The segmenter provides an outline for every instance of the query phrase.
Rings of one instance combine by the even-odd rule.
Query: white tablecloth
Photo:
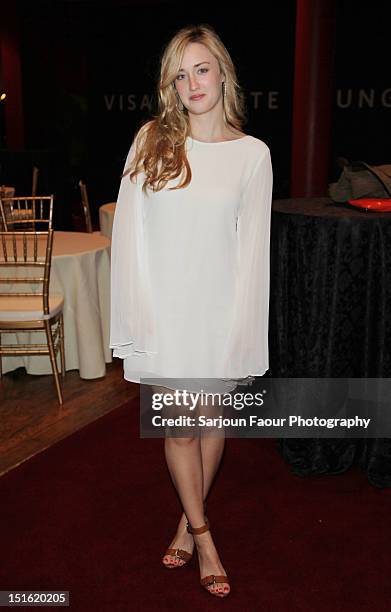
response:
[[[112,202],[113,203],[108,203],[101,206],[100,205],[99,212],[100,228],[101,234],[105,236],[111,240],[113,222],[116,203]]]
[[[54,237],[50,287],[50,292],[64,295],[64,321],[66,370],[78,369],[81,378],[90,379],[98,378],[105,375],[105,363],[112,362],[112,353],[109,346],[110,304],[110,240],[98,233],[55,232]],[[29,374],[51,374],[50,357],[40,356],[2,357],[3,373],[24,366]],[[2,337],[4,342],[15,342],[15,334],[6,334]],[[45,335],[34,333],[32,341],[37,342],[44,341]],[[30,334],[18,333],[19,342],[23,343]]]

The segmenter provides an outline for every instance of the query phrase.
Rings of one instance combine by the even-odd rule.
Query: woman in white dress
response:
[[[154,384],[153,391],[179,389],[223,393],[232,391],[238,382],[249,377],[263,375],[268,368],[269,251],[272,174],[269,148],[260,140],[243,133],[244,106],[233,63],[223,43],[210,25],[184,27],[171,39],[162,56],[158,87],[159,113],[138,131],[128,155],[118,197],[112,235],[112,291],[110,344],[116,356],[124,360],[125,380]],[[195,543],[199,560],[201,583],[214,596],[225,597],[230,591],[228,579],[213,541],[203,506],[223,455],[224,436],[165,437],[165,458],[184,511],[175,535],[163,559],[164,566],[171,568],[183,566],[191,558]]]

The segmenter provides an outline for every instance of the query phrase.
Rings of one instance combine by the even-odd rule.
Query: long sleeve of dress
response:
[[[268,337],[270,265],[270,224],[273,176],[269,149],[265,147],[243,192],[240,202],[237,221],[237,268],[235,298],[232,324],[227,341],[224,370],[230,378],[238,378],[250,375],[261,375],[269,368]]]
[[[149,274],[147,262],[147,252],[143,224],[143,205],[144,195],[142,191],[142,175],[138,174],[136,183],[132,182],[128,175],[122,178],[116,205],[112,234],[111,257],[111,315],[110,348],[114,349],[113,356],[125,358],[138,353],[156,354],[156,341],[155,326],[151,301],[151,291]],[[134,142],[126,159],[125,168],[129,168],[135,149]]]

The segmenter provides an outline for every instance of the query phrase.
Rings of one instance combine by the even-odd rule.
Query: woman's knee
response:
[[[183,447],[181,448],[193,446],[200,443],[200,439],[199,436],[178,437],[176,436],[166,436],[165,440],[168,445],[175,447]]]

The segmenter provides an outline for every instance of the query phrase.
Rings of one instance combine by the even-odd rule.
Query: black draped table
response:
[[[270,353],[270,374],[274,377],[391,378],[391,213],[375,213],[358,210],[348,205],[335,204],[329,198],[301,198],[274,201],[272,211],[270,327],[269,337]],[[391,439],[280,439],[280,448],[283,456],[297,474],[341,473],[356,463],[366,470],[369,481],[379,487],[391,486]]]

